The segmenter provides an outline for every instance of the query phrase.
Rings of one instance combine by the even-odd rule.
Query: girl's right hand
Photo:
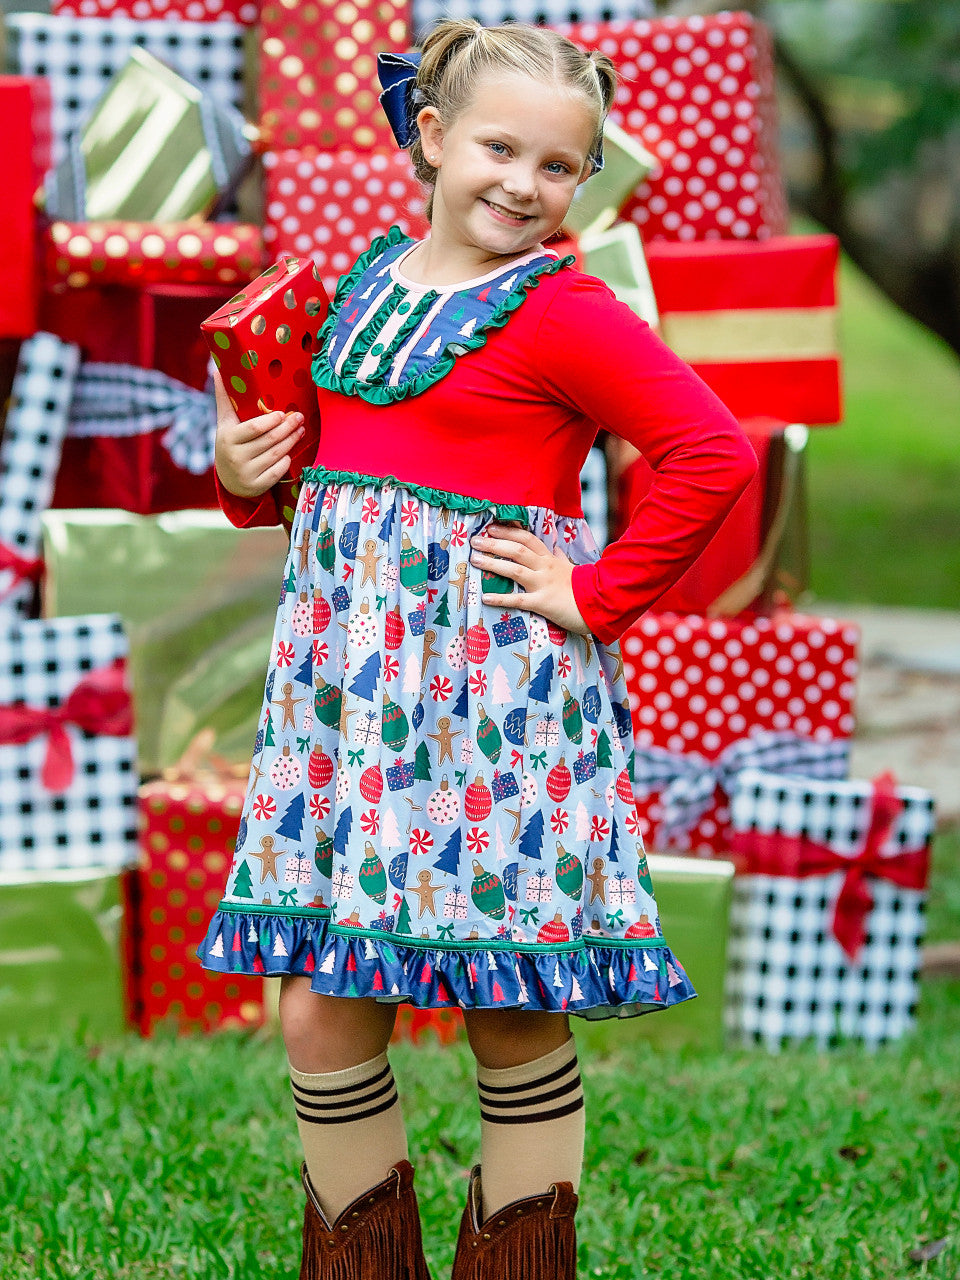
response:
[[[304,432],[303,415],[297,412],[286,414],[276,410],[241,423],[229,399],[218,370],[213,370],[217,407],[217,430],[215,444],[215,466],[221,483],[227,491],[239,497],[254,498],[260,497],[283,478],[289,468],[291,451]]]

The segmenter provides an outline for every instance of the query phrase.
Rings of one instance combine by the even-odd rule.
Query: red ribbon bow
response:
[[[133,732],[132,702],[126,684],[126,663],[121,657],[108,666],[93,672],[81,679],[64,702],[53,708],[37,708],[21,703],[0,706],[0,744],[23,744],[41,734],[48,734],[47,748],[40,779],[47,791],[62,792],[72,784],[75,768],[67,725],[72,725],[86,733],[126,737]]]
[[[832,932],[848,957],[855,959],[866,938],[866,921],[873,907],[873,900],[867,880],[868,875],[884,879],[904,888],[919,890],[926,885],[929,868],[929,848],[906,850],[890,856],[883,856],[881,851],[902,808],[893,775],[886,772],[874,780],[870,819],[862,847],[852,858],[838,853],[827,845],[819,844],[805,835],[790,835],[778,832],[735,831],[732,840],[733,850],[738,856],[738,869],[748,874],[803,878],[843,870],[845,875],[834,909]]]
[[[0,599],[6,597],[19,582],[26,580],[37,581],[43,572],[43,560],[39,558],[28,558],[23,556],[12,547],[0,541],[0,573],[7,571],[12,573],[12,580],[0,592]]]

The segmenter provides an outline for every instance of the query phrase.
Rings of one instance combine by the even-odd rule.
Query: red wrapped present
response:
[[[704,614],[711,616],[734,616],[750,608],[764,613],[794,598],[807,586],[806,525],[803,450],[807,433],[804,427],[790,426],[773,419],[751,419],[740,422],[759,460],[759,471],[700,557],[657,602],[657,613]],[[655,472],[640,455],[621,474],[618,486],[619,522],[623,526],[651,486]]]
[[[265,144],[273,148],[335,149],[342,146],[361,150],[392,145],[392,133],[378,99],[380,86],[375,68],[378,53],[407,48],[410,43],[410,6],[403,0],[357,0],[347,5],[324,0],[298,6],[286,0],[267,0],[261,11],[259,77],[260,126]]]
[[[842,418],[837,330],[838,243],[832,235],[776,237],[761,243],[652,244],[645,252],[665,342],[686,360],[739,418],[769,416],[807,425],[836,423]]]
[[[265,241],[272,251],[313,256],[325,288],[332,295],[340,277],[369,246],[373,237],[385,235],[393,224],[414,238],[426,234],[429,227],[424,216],[425,196],[414,175],[408,154],[393,148],[366,154],[347,149],[310,156],[291,150],[265,155],[266,207]]]
[[[233,853],[244,796],[244,786],[240,781],[203,778],[183,782],[153,781],[140,788],[141,866],[128,877],[126,907],[133,954],[128,979],[128,1000],[136,1027],[146,1036],[162,1023],[183,1031],[260,1025],[264,1016],[262,979],[211,973],[203,970],[195,952],[208,918],[217,907]]]
[[[748,13],[723,12],[710,15],[576,25],[567,31],[577,43],[602,50],[613,59],[621,78],[611,117],[656,156],[658,164],[623,207],[622,215],[638,223],[648,244],[654,240],[755,239],[786,232],[787,208],[779,169],[772,46],[769,30]]]
[[[252,225],[184,222],[151,224],[116,220],[84,223],[52,222],[45,237],[45,273],[49,288],[59,289],[109,285],[198,284],[234,285],[252,280],[265,266],[263,239],[260,228]]]
[[[203,322],[201,328],[232,403],[241,421],[274,410],[302,412],[305,430],[299,445],[292,451],[290,473],[274,490],[278,514],[287,525],[292,521],[302,468],[313,463],[320,432],[319,413],[310,367],[318,333],[329,307],[315,262],[285,256]]]
[[[768,618],[706,619],[693,615],[647,614],[621,640],[635,739],[633,773],[638,827],[649,846],[712,853],[728,851],[730,837],[728,796],[740,771],[752,767],[822,779],[845,778],[854,723],[853,706],[859,635],[854,624],[797,614]]]
[[[52,14],[79,17],[105,17],[125,16],[140,19],[183,19],[193,22],[224,20],[247,25],[256,24],[260,5],[254,0],[53,0]]]
[[[0,238],[0,279],[4,283],[0,295],[0,338],[25,338],[36,332],[39,282],[35,248],[36,212],[34,198],[50,160],[50,90],[48,81],[36,77],[0,76],[0,115],[4,130],[4,176],[5,186],[3,234]]]

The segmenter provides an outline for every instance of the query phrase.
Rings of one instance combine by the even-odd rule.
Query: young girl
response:
[[[314,466],[303,472],[247,798],[226,893],[200,952],[205,965],[220,971],[283,974],[279,1011],[306,1165],[302,1277],[422,1280],[426,1273],[401,1110],[386,1053],[399,1003],[462,1009],[477,1068],[481,1121],[481,1164],[473,1173],[453,1271],[457,1279],[537,1280],[575,1275],[573,1216],[584,1147],[583,1096],[569,1017],[624,1017],[670,1006],[695,994],[662,937],[628,781],[631,725],[617,636],[681,574],[715,531],[756,467],[749,446],[720,402],[607,288],[543,247],[560,227],[576,189],[602,163],[601,132],[616,87],[611,63],[544,29],[444,21],[424,41],[421,60],[386,93],[398,136],[430,190],[431,235],[416,244],[395,230],[372,245],[340,283],[313,366],[323,424]],[[271,494],[303,432],[299,415],[274,413],[239,423],[221,390],[217,461],[226,512],[239,524],[272,519]],[[623,536],[600,556],[579,510],[578,471],[601,426],[636,445],[659,474]]]

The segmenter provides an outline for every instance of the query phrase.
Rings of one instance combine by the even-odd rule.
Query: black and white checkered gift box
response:
[[[23,742],[12,724],[24,707],[32,711],[61,711],[80,683],[127,657],[127,641],[120,618],[113,614],[91,614],[78,617],[25,621],[0,631],[0,737],[17,739],[0,743],[0,872],[30,880],[54,871],[99,868],[110,871],[135,863],[137,851],[137,776],[135,739],[131,734],[91,733],[68,721],[62,726],[68,738],[73,767],[70,783],[62,790],[50,790],[42,779],[51,743],[49,730],[34,732]]]
[[[473,18],[487,25],[511,21],[553,26],[574,22],[603,22],[618,19],[632,20],[651,17],[654,13],[653,0],[413,0],[413,21],[415,31],[422,34],[432,23],[443,18]]]
[[[609,513],[606,458],[601,448],[595,446],[590,449],[584,462],[580,476],[582,510],[599,549],[603,549],[607,542]]]
[[[11,553],[22,562],[37,558],[41,545],[41,517],[50,502],[57,473],[80,356],[78,348],[46,333],[39,333],[22,343],[0,448],[0,552]],[[33,597],[33,581],[18,579],[17,570],[0,568],[0,620],[26,615]]]
[[[852,959],[834,935],[834,913],[849,870],[863,854],[874,811],[874,787],[867,781],[823,781],[746,769],[739,777],[730,799],[734,852],[748,873],[736,875],[728,952],[726,1024],[734,1038],[778,1049],[784,1042],[812,1039],[822,1048],[851,1037],[873,1046],[903,1035],[912,1024],[917,1000],[921,945],[925,924],[926,887],[903,887],[888,876],[925,885],[928,854],[935,823],[934,804],[930,792],[914,787],[894,788],[902,807],[869,860],[877,874],[867,873],[862,882],[874,904],[864,919],[865,939]],[[841,868],[811,875],[767,874],[775,863],[790,871],[815,861],[826,866],[835,854]]]
[[[123,68],[134,45],[144,48],[194,84],[208,92],[215,101],[243,108],[244,27],[229,21],[210,23],[168,20],[138,20],[118,15],[109,18],[58,16],[36,13],[13,13],[6,19],[12,73],[49,78],[51,90],[52,162],[55,167],[65,156],[67,136],[80,128],[113,77]]]

